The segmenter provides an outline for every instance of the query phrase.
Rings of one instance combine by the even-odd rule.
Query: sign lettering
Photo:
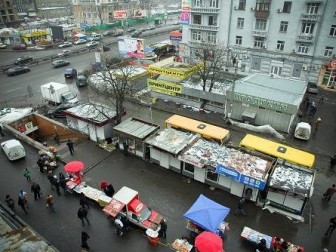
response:
[[[257,106],[259,106],[276,110],[281,111],[287,111],[288,107],[288,105],[287,104],[275,101],[257,97],[236,93],[234,93],[234,100],[243,103],[248,103]]]
[[[165,81],[160,80],[148,79],[147,78],[147,83],[150,88],[154,89],[159,92],[162,90],[161,94],[162,93],[168,92],[177,93],[182,93],[182,86],[179,84],[177,84]]]

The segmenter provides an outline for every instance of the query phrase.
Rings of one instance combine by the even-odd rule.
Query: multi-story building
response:
[[[193,48],[201,42],[223,45],[227,48],[227,61],[229,66],[232,58],[238,59],[238,69],[247,72],[257,72],[268,73],[280,76],[298,78],[309,81],[315,81],[319,80],[319,84],[331,87],[336,83],[336,63],[325,66],[334,59],[336,52],[336,0],[295,0],[290,1],[278,0],[190,0],[190,5],[182,4],[181,20],[184,24],[183,29],[183,39],[180,53],[186,62],[193,56]]]
[[[0,27],[9,27],[12,25],[10,24],[16,23],[19,19],[17,14],[17,10],[15,4],[14,6],[13,0],[1,0],[0,3],[0,15],[1,13],[0,20]]]

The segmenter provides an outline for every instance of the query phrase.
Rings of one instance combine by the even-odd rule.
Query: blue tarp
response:
[[[221,205],[210,199],[201,194],[199,197],[191,207],[184,215],[185,219],[192,221],[192,222],[206,230],[211,231],[216,233],[217,229],[220,224],[226,217],[230,213],[230,209]]]

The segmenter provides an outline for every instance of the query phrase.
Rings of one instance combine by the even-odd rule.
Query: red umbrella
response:
[[[196,237],[195,242],[195,246],[199,252],[223,252],[223,242],[221,238],[216,234],[208,231],[204,231]]]
[[[72,161],[68,163],[64,166],[64,170],[69,173],[76,173],[81,171],[84,167],[84,163],[80,161]]]

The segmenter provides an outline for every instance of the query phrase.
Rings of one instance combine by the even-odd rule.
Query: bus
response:
[[[230,133],[229,130],[199,121],[178,115],[173,115],[165,121],[165,127],[170,127],[184,131],[200,134],[203,138],[214,140],[219,143],[222,144],[228,141],[230,137]]]
[[[250,134],[246,134],[246,135],[242,140],[238,146],[257,151],[271,156],[277,158],[282,159],[290,163],[309,168],[313,167],[315,160],[315,155],[289,146],[283,145],[283,144],[266,139]]]

